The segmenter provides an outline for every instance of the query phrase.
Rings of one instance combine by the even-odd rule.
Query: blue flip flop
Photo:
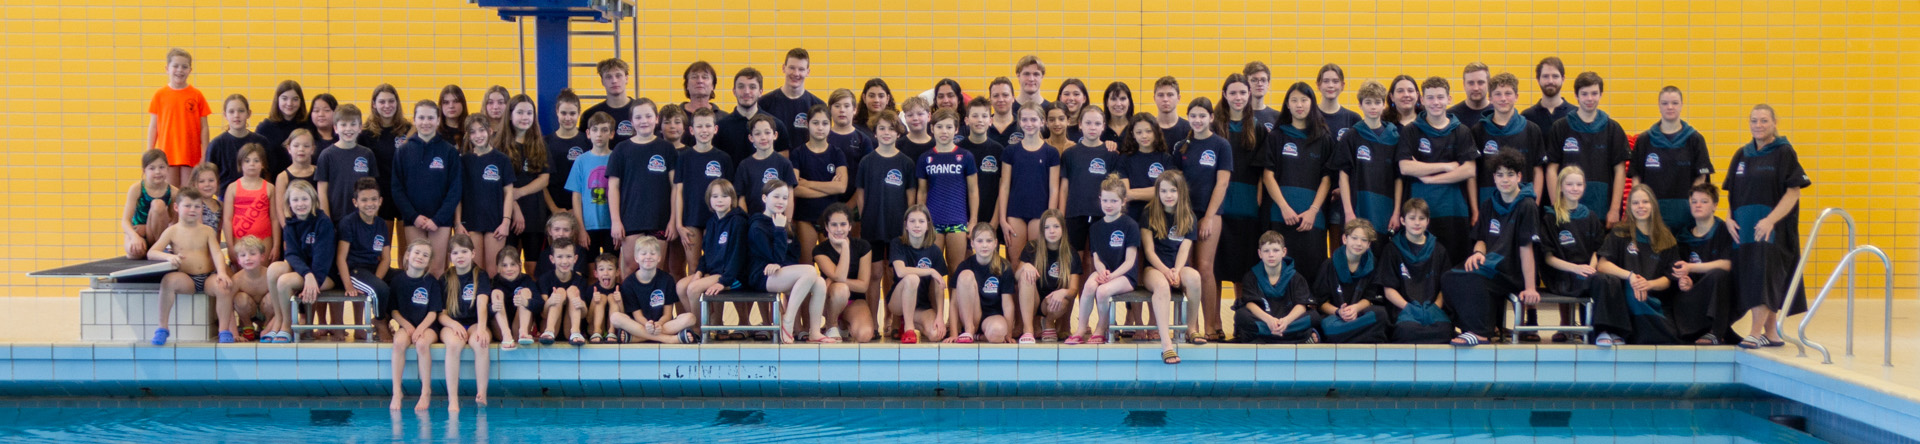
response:
[[[156,346],[161,346],[165,344],[170,336],[170,331],[164,328],[160,328],[155,331],[152,341],[152,344]]]

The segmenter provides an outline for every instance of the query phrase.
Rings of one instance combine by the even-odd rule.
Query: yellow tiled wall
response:
[[[783,51],[803,46],[813,53],[811,90],[823,97],[836,88],[857,88],[867,77],[884,77],[899,94],[921,91],[946,76],[979,93],[1022,54],[1037,54],[1048,64],[1048,89],[1073,76],[1099,89],[1114,79],[1134,85],[1137,106],[1148,107],[1151,79],[1170,74],[1182,79],[1187,96],[1216,95],[1220,79],[1249,60],[1263,60],[1275,70],[1275,89],[1311,77],[1320,63],[1339,62],[1349,73],[1348,105],[1360,83],[1401,74],[1459,76],[1461,66],[1475,60],[1522,77],[1522,102],[1538,99],[1530,68],[1541,56],[1559,55],[1573,73],[1596,70],[1609,80],[1604,108],[1635,133],[1656,119],[1655,91],[1669,83],[1687,90],[1686,119],[1703,132],[1721,165],[1746,138],[1745,119],[1750,105],[1766,102],[1780,109],[1782,133],[1794,140],[1815,184],[1804,201],[1808,220],[1825,206],[1849,208],[1861,223],[1861,242],[1887,247],[1901,265],[1895,282],[1909,298],[1913,295],[1920,188],[1920,5],[1913,1],[1191,1],[996,0],[944,2],[865,0],[648,0],[641,18],[635,89],[641,95],[678,102],[681,69],[698,58],[716,64],[724,77],[748,64],[777,77]],[[121,197],[136,177],[149,96],[164,83],[162,56],[170,46],[190,49],[198,59],[192,80],[212,101],[236,92],[253,97],[259,120],[275,82],[298,79],[310,94],[329,92],[364,107],[372,86],[392,82],[406,101],[420,100],[451,81],[476,94],[493,83],[520,89],[516,25],[461,0],[216,1],[212,0],[3,0],[0,15],[0,153],[0,296],[71,296],[79,281],[25,278],[24,272],[116,254]],[[1823,239],[1810,274],[1823,278],[1844,241],[1836,234]],[[613,53],[607,37],[579,37],[576,59],[597,59]],[[581,69],[575,83],[585,95],[599,89],[590,72]],[[1879,285],[1877,264],[1860,284]],[[725,79],[720,101],[732,107]]]

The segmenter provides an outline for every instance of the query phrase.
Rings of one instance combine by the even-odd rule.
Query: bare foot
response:
[[[457,400],[457,398],[449,398],[448,412],[453,413],[458,413],[460,410],[460,404]]]
[[[484,407],[488,406],[488,401],[484,394],[475,397],[475,402],[477,406]]]
[[[424,412],[430,408],[431,400],[430,395],[423,394],[420,398],[418,402],[415,407],[416,411]]]
[[[403,399],[403,394],[396,392],[394,395],[390,404],[390,410],[397,411],[402,409]]]

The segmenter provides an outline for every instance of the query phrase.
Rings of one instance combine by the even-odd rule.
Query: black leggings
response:
[[[1460,268],[1473,250],[1474,242],[1471,231],[1475,228],[1473,221],[1465,217],[1436,217],[1431,219],[1428,232],[1434,234],[1442,246],[1451,256],[1452,264],[1441,264],[1449,269]]]
[[[1223,217],[1219,245],[1215,255],[1214,272],[1221,282],[1228,282],[1230,277],[1246,275],[1258,262],[1258,239],[1264,233],[1260,230],[1264,225],[1259,219],[1249,218]],[[1296,266],[1296,270],[1302,269]]]
[[[523,232],[508,237],[508,245],[516,247],[522,253],[523,263],[531,262],[537,264],[547,259],[543,257],[539,257],[546,247],[548,241],[544,228],[535,227],[531,219]]]
[[[390,290],[388,284],[377,276],[372,270],[364,269],[353,269],[348,273],[351,280],[348,284],[362,292],[370,294],[374,303],[368,305],[375,311],[374,315],[375,319],[387,319],[394,307],[389,294]]]
[[[1446,272],[1441,278],[1441,289],[1448,307],[1452,308],[1454,324],[1463,332],[1473,333],[1485,339],[1493,338],[1501,319],[1500,312],[1505,306],[1505,297],[1520,291],[1521,284],[1510,277],[1502,274],[1497,274],[1491,279],[1476,273],[1459,270]]]

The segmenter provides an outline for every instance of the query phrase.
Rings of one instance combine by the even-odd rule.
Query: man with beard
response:
[[[1565,80],[1564,73],[1564,65],[1558,57],[1549,56],[1541,60],[1536,66],[1536,78],[1543,96],[1536,105],[1522,112],[1522,116],[1542,129],[1552,128],[1554,122],[1564,118],[1577,107],[1560,96],[1561,88]]]

